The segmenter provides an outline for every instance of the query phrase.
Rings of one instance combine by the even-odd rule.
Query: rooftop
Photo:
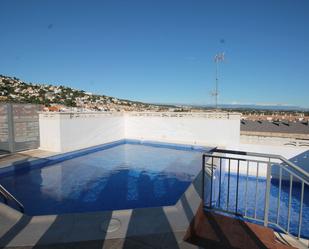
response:
[[[264,121],[260,121],[242,120],[241,123],[241,131],[263,132],[278,133],[302,134],[308,134],[309,136],[309,126],[308,122],[288,122],[280,121],[282,122]]]

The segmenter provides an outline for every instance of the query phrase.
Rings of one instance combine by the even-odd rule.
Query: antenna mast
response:
[[[215,90],[212,95],[215,97],[215,108],[218,109],[218,94],[219,96],[218,87],[218,68],[219,62],[223,62],[224,60],[224,53],[225,52],[216,54],[214,59],[216,64],[215,77]]]

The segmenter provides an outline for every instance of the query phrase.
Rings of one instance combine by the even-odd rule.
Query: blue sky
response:
[[[168,103],[207,104],[214,103],[210,93],[214,90],[215,67],[213,58],[217,52],[225,51],[226,61],[220,66],[219,103],[258,104],[288,104],[309,107],[309,0],[241,0],[226,1],[186,0],[138,0],[83,1],[37,0],[0,0],[0,74],[18,77],[29,82],[62,84],[100,94],[141,101]]]

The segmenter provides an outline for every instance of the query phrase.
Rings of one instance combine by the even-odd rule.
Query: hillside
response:
[[[68,107],[73,108],[82,108],[90,110],[113,111],[143,111],[147,110],[152,111],[163,111],[168,109],[170,107],[166,106],[156,105],[127,100],[120,99],[113,97],[102,95],[98,95],[64,86],[59,86],[47,84],[41,84],[27,83],[15,77],[11,77],[0,75],[0,102],[26,103],[41,104],[46,106],[59,105],[64,109]]]

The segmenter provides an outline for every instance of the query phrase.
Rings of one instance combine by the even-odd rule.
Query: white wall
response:
[[[149,115],[146,113],[135,114],[129,113],[125,114],[117,113],[40,113],[40,148],[46,150],[58,152],[65,152],[97,145],[126,138],[133,139],[164,141],[192,144],[224,146],[225,145],[238,143],[240,136],[240,115],[236,114],[202,114],[168,114],[156,113]]]
[[[53,114],[44,114],[40,113],[40,149],[58,152],[65,152],[97,145],[119,140],[124,138],[124,117],[120,115],[72,114],[61,113]]]
[[[60,125],[61,121],[60,120],[61,116],[59,115],[54,115],[40,114],[39,117],[39,122],[40,142],[40,149],[46,150],[48,151],[61,152],[61,141],[59,138],[61,135],[60,129]]]
[[[193,144],[222,145],[237,143],[239,142],[240,134],[240,123],[239,119],[221,119],[197,117],[154,117],[132,116],[127,116],[125,120],[125,134],[126,138],[134,138],[144,140],[171,141]]]

